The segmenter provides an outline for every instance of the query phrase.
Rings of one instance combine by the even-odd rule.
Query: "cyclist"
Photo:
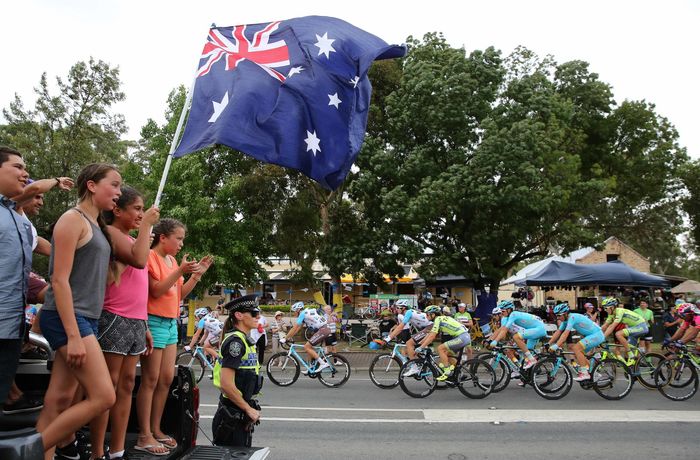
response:
[[[403,321],[406,311],[411,308],[411,302],[405,299],[399,299],[394,304],[398,311],[397,316],[397,324],[402,325],[402,329],[398,334],[397,338],[400,343],[406,343],[411,337],[410,328],[410,324],[404,323]]]
[[[442,314],[442,310],[439,306],[431,305],[426,308],[424,312],[433,323],[431,330],[420,343],[420,348],[424,348],[430,345],[435,339],[440,332],[451,339],[440,344],[437,349],[440,360],[439,366],[442,374],[436,378],[439,381],[445,381],[454,370],[454,365],[449,363],[448,349],[454,352],[458,352],[470,344],[471,340],[468,330],[464,325],[450,316]]]
[[[619,305],[619,301],[613,297],[609,297],[602,301],[602,305],[608,314],[606,321],[602,328],[606,338],[614,333],[615,337],[623,347],[627,357],[626,365],[632,365],[634,362],[634,356],[629,347],[629,343],[636,346],[638,338],[646,336],[649,330],[646,320],[638,314]],[[621,329],[615,330],[619,325],[623,325]]]
[[[504,339],[509,330],[516,344],[525,355],[525,363],[523,367],[525,369],[532,367],[537,361],[531,351],[540,339],[547,336],[544,324],[540,318],[534,315],[527,313],[514,311],[515,307],[514,303],[510,299],[499,302],[498,306],[502,311],[501,326],[490,342],[491,346],[497,345],[498,341]]]
[[[386,340],[389,342],[395,339],[402,332],[404,325],[414,326],[419,332],[412,335],[410,339],[406,342],[406,351],[410,359],[416,359],[415,345],[423,340],[430,331],[433,324],[424,312],[417,311],[408,304],[406,313],[403,316],[403,321],[393,328]],[[414,366],[411,370],[410,368],[405,375],[408,376],[413,375],[419,371],[418,367]]]
[[[678,304],[677,311],[678,316],[683,319],[683,321],[677,331],[671,338],[664,341],[664,345],[674,341],[684,344],[694,341],[700,332],[700,309],[693,304],[689,303]],[[700,350],[700,342],[696,346],[696,350]]]
[[[297,319],[292,328],[287,334],[285,338],[280,338],[280,343],[283,344],[298,332],[304,324],[308,327],[315,329],[316,331],[312,337],[304,344],[304,350],[311,359],[311,361],[315,360],[318,363],[314,372],[317,372],[330,366],[325,360],[321,359],[313,347],[322,344],[326,338],[331,336],[330,328],[327,325],[327,320],[314,308],[306,308],[303,302],[300,301],[293,304],[291,308],[292,312],[297,315]]]
[[[550,350],[555,351],[561,348],[566,342],[572,331],[578,332],[583,337],[576,343],[571,345],[570,347],[574,354],[580,370],[574,380],[581,381],[590,379],[589,368],[589,361],[584,354],[604,342],[605,337],[600,326],[597,325],[589,316],[577,313],[571,313],[568,303],[560,303],[554,307],[553,311],[557,318],[561,323],[559,327],[554,333],[549,341],[549,346]]]
[[[189,351],[198,344],[201,344],[205,353],[215,359],[218,353],[218,346],[221,333],[223,329],[223,323],[217,319],[211,311],[205,307],[195,310],[195,318],[197,318],[197,329],[189,345],[185,347],[185,351]]]

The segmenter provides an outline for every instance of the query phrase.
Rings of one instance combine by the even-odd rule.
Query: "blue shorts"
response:
[[[177,344],[178,340],[178,331],[177,320],[174,318],[167,318],[148,314],[148,325],[152,335],[154,348],[161,349],[168,347],[166,346]]]
[[[593,333],[582,338],[579,342],[584,348],[584,353],[588,352],[605,341],[605,337],[603,331],[597,331]]]
[[[41,309],[40,318],[40,326],[42,335],[46,338],[53,350],[55,351],[67,344],[68,340],[63,324],[57,311]],[[81,338],[91,335],[97,336],[98,332],[98,319],[93,319],[78,315],[75,316]]]
[[[629,343],[636,347],[639,338],[645,337],[649,332],[649,328],[647,323],[642,323],[635,326],[627,326],[624,331],[624,335],[629,338]]]
[[[534,349],[539,340],[547,335],[546,330],[543,323],[542,325],[537,327],[533,328],[526,329],[519,333],[523,339],[527,341],[527,348],[530,350]]]

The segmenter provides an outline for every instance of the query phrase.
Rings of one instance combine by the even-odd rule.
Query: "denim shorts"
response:
[[[148,314],[148,325],[152,335],[154,348],[159,349],[167,348],[167,346],[177,344],[178,340],[178,331],[177,320],[174,318],[167,318]]]
[[[68,340],[63,324],[57,311],[41,309],[40,324],[42,334],[47,340],[54,351],[56,351],[63,346],[67,344]],[[97,336],[98,330],[98,319],[93,319],[78,315],[75,316],[81,338],[91,335]]]

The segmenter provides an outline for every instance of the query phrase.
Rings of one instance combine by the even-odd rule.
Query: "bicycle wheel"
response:
[[[619,400],[625,397],[631,390],[634,382],[634,378],[626,364],[615,358],[607,358],[595,364],[591,374],[593,385],[593,389],[602,397],[609,400]]]
[[[314,328],[306,327],[304,331],[304,336],[307,342],[308,341],[309,341],[317,331],[317,329],[312,329]]]
[[[490,363],[477,359],[471,359],[460,365],[457,370],[457,386],[461,393],[471,399],[481,399],[486,397],[494,390],[496,377],[493,367]]]
[[[280,352],[271,356],[266,367],[267,375],[271,382],[279,386],[288,386],[294,383],[298,378],[300,374],[300,365],[295,359],[284,352]]]
[[[509,358],[502,356],[497,362],[497,355],[492,353],[486,353],[484,354],[480,354],[474,359],[480,359],[490,364],[494,372],[495,378],[494,386],[491,392],[496,393],[502,391],[509,385],[511,378],[511,371],[508,365],[504,360]]]
[[[694,396],[698,389],[699,382],[697,371],[692,363],[688,359],[682,358],[670,358],[664,360],[659,364],[655,373],[655,382],[659,391],[667,398],[673,401],[684,401]]]
[[[639,356],[633,367],[633,373],[641,385],[650,390],[657,388],[655,380],[655,372],[660,362],[664,360],[665,356],[659,353],[654,352],[650,352]]]
[[[573,376],[571,371],[564,361],[554,357],[546,357],[538,361],[531,369],[531,382],[536,393],[543,398],[550,400],[557,400],[562,398],[568,394],[573,385]]]
[[[423,398],[432,394],[436,387],[437,382],[436,380],[437,370],[432,368],[423,358],[419,359],[413,359],[408,361],[403,365],[399,374],[399,383],[403,391],[408,395],[415,398]],[[405,375],[408,373],[412,375]]]
[[[402,363],[400,359],[389,354],[380,354],[373,359],[369,367],[369,377],[373,384],[382,389],[390,389],[396,387],[399,383],[399,375]]]
[[[346,383],[350,376],[351,372],[350,364],[346,358],[341,355],[335,354],[328,354],[325,358],[330,366],[322,370],[318,375],[319,381],[325,386],[333,388],[339,387]]]
[[[176,360],[176,365],[182,365],[188,367],[192,371],[197,383],[201,381],[204,375],[205,369],[208,368],[200,356],[187,351],[183,351],[177,355]]]

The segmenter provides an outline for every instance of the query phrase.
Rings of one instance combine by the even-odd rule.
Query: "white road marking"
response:
[[[674,423],[681,422],[700,423],[700,411],[644,410],[531,410],[527,409],[517,410],[493,410],[479,409],[475,410],[407,409],[345,408],[325,408],[274,406],[263,406],[263,421],[294,422],[383,423],[514,423],[522,422],[535,423],[647,422],[659,422]],[[424,418],[347,418],[301,417],[278,417],[272,416],[266,417],[264,413],[265,409],[284,410],[298,410],[346,412],[364,411],[371,412],[421,412]],[[199,415],[203,419],[211,419],[214,415]]]

